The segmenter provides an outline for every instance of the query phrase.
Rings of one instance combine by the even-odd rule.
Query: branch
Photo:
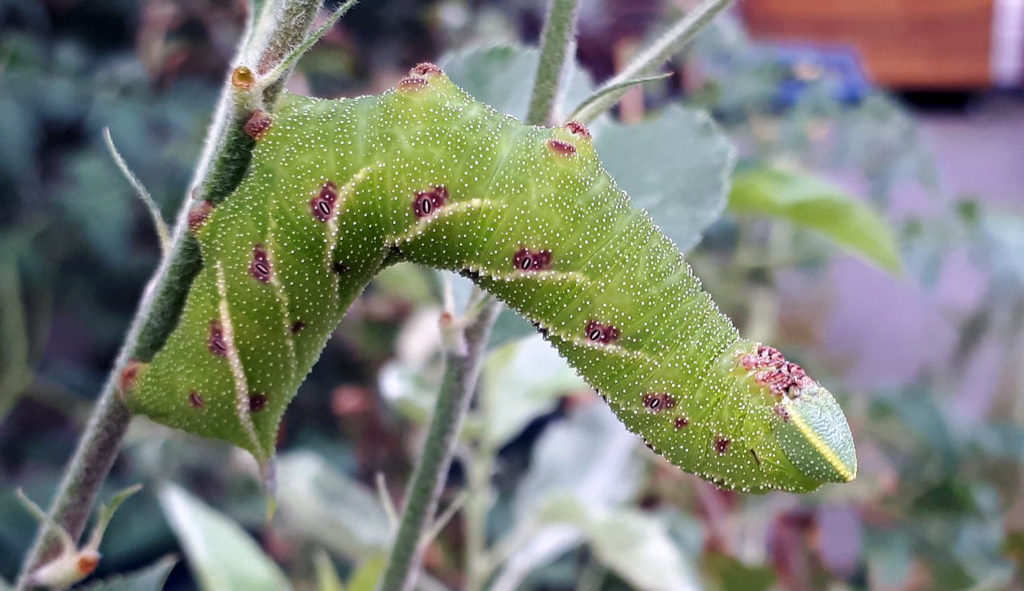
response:
[[[575,60],[576,38],[575,40],[576,0],[551,0],[548,16],[542,35],[542,47],[527,117],[527,123],[533,125],[543,125],[548,123],[558,96],[561,84],[570,65]]]
[[[490,299],[480,312],[471,318],[464,330],[465,349],[447,348],[445,355],[445,368],[441,387],[422,454],[409,486],[406,504],[387,566],[378,588],[384,591],[410,591],[414,588],[420,560],[427,538],[426,533],[436,507],[453,456],[455,440],[469,407],[492,326],[501,308],[496,300]]]
[[[665,61],[683,47],[719,13],[730,5],[734,0],[703,0],[703,2],[680,19],[653,44],[635,58],[618,74],[606,82],[594,94],[603,96],[589,98],[585,101],[588,105],[577,110],[576,119],[585,123],[593,120],[616,104],[629,89],[631,85],[626,83],[639,80],[654,74]]]
[[[131,416],[117,395],[119,378],[131,359],[150,360],[163,344],[176,323],[192,281],[202,266],[198,244],[188,231],[188,214],[191,206],[201,201],[218,203],[231,194],[242,178],[249,163],[254,142],[244,131],[245,122],[258,106],[274,104],[286,77],[259,92],[253,92],[246,82],[256,72],[269,70],[301,45],[321,4],[321,0],[275,0],[264,5],[259,14],[251,14],[248,29],[239,47],[236,67],[224,85],[193,180],[177,219],[169,248],[146,288],[117,358],[94,408],[91,418],[57,490],[49,513],[55,522],[77,540],[81,534],[97,493],[117,456]],[[15,591],[26,591],[29,587],[29,575],[36,566],[53,557],[58,548],[57,535],[53,527],[40,527],[32,547],[25,556]]]

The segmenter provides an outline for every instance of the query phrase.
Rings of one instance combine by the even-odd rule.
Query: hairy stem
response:
[[[670,57],[685,45],[719,13],[731,4],[734,0],[703,0],[699,5],[681,18],[654,43],[635,58],[621,71],[615,76],[607,81],[595,92],[596,98],[587,100],[588,104],[576,112],[576,118],[583,122],[589,122],[615,105],[632,86],[629,82],[648,77],[652,74]]]
[[[576,0],[551,0],[548,16],[542,36],[542,46],[526,123],[540,125],[548,123],[558,96],[561,84],[575,54],[576,42],[575,38]]]
[[[253,101],[272,106],[280,91],[282,84],[273,84],[255,98],[229,79],[225,83],[214,117],[209,128],[205,147],[174,229],[171,244],[145,290],[120,351],[98,399],[87,427],[57,489],[49,514],[77,540],[81,535],[98,491],[116,459],[131,416],[118,397],[119,377],[131,359],[149,360],[156,353],[175,326],[193,279],[201,267],[198,245],[188,232],[188,210],[199,199],[217,203],[230,194],[241,180],[251,157],[253,141],[243,130]],[[258,72],[261,65],[274,64],[302,44],[323,0],[279,0],[267,3],[259,15],[250,15],[249,30],[239,47],[237,64]],[[53,528],[42,526],[25,558],[15,591],[26,591],[30,586],[29,576],[36,566],[52,558],[58,548]]]
[[[485,352],[491,329],[502,306],[492,298],[469,322],[464,330],[465,348],[450,348],[446,351],[444,375],[422,454],[408,489],[406,502],[389,561],[379,587],[383,591],[411,591],[414,587],[427,529],[432,518],[453,456],[456,438],[468,409],[479,376],[480,362]]]

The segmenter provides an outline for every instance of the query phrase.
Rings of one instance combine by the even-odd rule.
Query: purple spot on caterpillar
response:
[[[620,336],[619,329],[611,325],[607,325],[600,323],[595,320],[590,320],[586,326],[585,332],[589,341],[604,344],[610,344],[616,342]]]
[[[714,448],[716,452],[720,455],[724,455],[728,450],[731,442],[730,439],[721,436],[717,436],[714,441]]]
[[[421,218],[429,216],[445,205],[449,197],[449,192],[445,186],[439,185],[428,191],[417,192],[412,205],[415,214],[417,218]]]
[[[674,428],[677,430],[683,429],[689,425],[689,421],[688,417],[682,415],[676,417],[674,421]]]
[[[589,140],[592,136],[587,127],[581,122],[574,120],[570,120],[563,125],[572,134]]]
[[[781,420],[785,422],[790,422],[791,418],[789,411],[786,407],[781,404],[777,404],[773,406],[773,411]]]
[[[525,247],[521,247],[513,257],[513,265],[516,270],[531,272],[545,270],[551,267],[552,254],[550,250],[531,251]]]
[[[227,345],[223,333],[223,329],[219,321],[214,320],[210,322],[210,332],[208,340],[208,349],[214,354],[221,357],[227,357]]]
[[[339,262],[335,262],[332,266],[332,271],[337,274],[340,275],[347,273],[350,270],[347,266]]]
[[[740,356],[739,363],[742,368],[754,372],[754,379],[756,383],[768,389],[777,399],[781,399],[783,395],[793,398],[799,397],[802,390],[813,385],[813,381],[798,364],[787,361],[777,349],[766,345],[758,345],[756,352]]]
[[[271,266],[268,254],[262,244],[255,244],[253,250],[253,256],[250,265],[250,273],[252,277],[264,283],[270,282],[272,273]]]
[[[552,138],[546,141],[548,149],[559,156],[568,157],[573,157],[576,153],[576,147],[570,143],[558,139]]]
[[[254,413],[263,410],[269,402],[269,399],[266,394],[260,393],[254,393],[249,396],[249,410]]]
[[[267,132],[270,129],[272,120],[270,115],[266,111],[260,110],[256,110],[248,119],[243,128],[246,134],[255,140],[260,140]]]
[[[671,394],[665,393],[645,393],[642,398],[642,402],[646,409],[654,413],[659,413],[664,410],[673,408],[676,404],[676,400]]]
[[[190,230],[194,233],[198,231],[205,223],[214,209],[213,204],[208,201],[204,200],[190,208],[188,215],[188,225]]]
[[[119,390],[122,394],[127,394],[134,386],[137,380],[138,374],[142,366],[142,362],[136,359],[130,359],[127,363],[123,370],[121,371],[118,382]]]
[[[421,62],[412,68],[409,73],[409,76],[417,76],[427,78],[429,78],[443,74],[443,72],[441,68],[434,64],[429,62]]]
[[[300,332],[306,325],[303,321],[297,320],[291,325],[290,330],[292,334],[296,334]]]
[[[313,217],[322,222],[326,222],[330,220],[334,212],[334,206],[338,196],[338,189],[336,184],[332,181],[328,181],[321,189],[317,196],[310,201],[310,207]]]
[[[188,399],[190,405],[195,408],[204,408],[205,405],[202,396],[195,390],[191,390],[189,394]]]

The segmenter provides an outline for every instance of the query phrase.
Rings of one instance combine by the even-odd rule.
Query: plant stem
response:
[[[575,54],[576,42],[575,38],[576,0],[551,0],[546,23],[542,34],[542,46],[526,123],[537,125],[547,124],[553,112],[562,82]]]
[[[452,459],[456,437],[460,430],[479,376],[480,362],[485,352],[491,329],[501,308],[500,304],[492,298],[469,322],[464,331],[466,348],[450,348],[446,351],[444,375],[423,451],[409,486],[404,509],[387,567],[378,588],[384,591],[411,591],[414,587],[421,555],[424,549],[425,533],[433,516]]]
[[[670,57],[685,45],[719,13],[731,4],[734,0],[705,0],[681,18],[653,44],[635,58],[618,74],[604,83],[594,94],[600,96],[593,100],[587,99],[590,103],[576,113],[576,118],[583,122],[589,122],[616,104],[632,85],[625,83],[650,76]]]
[[[97,494],[116,458],[131,417],[118,396],[119,377],[130,359],[149,360],[159,350],[176,323],[192,281],[201,266],[198,244],[188,231],[188,213],[191,205],[203,199],[217,204],[233,191],[245,173],[254,143],[242,130],[253,101],[272,106],[283,85],[273,84],[256,97],[249,97],[247,91],[233,86],[230,78],[225,83],[214,117],[208,130],[206,144],[177,220],[169,248],[146,288],[117,358],[95,405],[91,418],[56,492],[49,512],[54,521],[67,530],[76,541],[81,535]],[[302,44],[323,0],[278,0],[266,4],[259,15],[250,15],[249,29],[239,47],[237,64],[258,72],[261,63],[274,63]],[[40,527],[32,547],[25,556],[15,591],[27,591],[29,575],[34,568],[53,557],[56,537],[51,527]]]

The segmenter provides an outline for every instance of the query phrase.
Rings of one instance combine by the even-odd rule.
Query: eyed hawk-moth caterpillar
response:
[[[273,457],[280,418],[348,307],[378,271],[394,262],[407,261],[462,273],[529,320],[603,397],[626,426],[674,464],[722,487],[754,492],[773,490],[810,491],[825,482],[847,482],[856,476],[856,456],[847,420],[830,393],[771,347],[744,340],[703,289],[678,250],[602,169],[585,126],[574,121],[557,128],[529,127],[474,100],[432,64],[420,64],[392,90],[379,95],[332,101],[284,95],[272,116],[260,111],[250,132],[257,141],[250,168],[234,194],[215,207],[203,202],[193,208],[188,222],[201,247],[203,268],[194,280],[176,328],[152,360],[133,362],[122,376],[122,397],[132,411],[189,432],[230,441],[248,450],[264,465]]]

